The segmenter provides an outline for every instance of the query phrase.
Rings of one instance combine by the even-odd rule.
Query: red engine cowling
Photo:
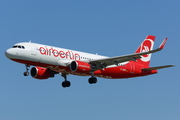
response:
[[[48,79],[50,77],[54,77],[54,74],[48,69],[40,67],[34,67],[30,70],[32,71],[30,72],[32,77],[38,79]]]
[[[90,64],[85,62],[79,61],[72,61],[70,65],[70,67],[71,71],[76,72],[90,72],[91,68]]]

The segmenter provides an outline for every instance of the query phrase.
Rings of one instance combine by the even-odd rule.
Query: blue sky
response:
[[[44,0],[0,0],[0,35],[1,45],[0,49],[1,63],[0,96],[0,119],[3,120],[48,120],[50,119],[57,120],[61,119],[66,120],[79,120],[83,119],[88,120],[97,119],[110,120],[161,120],[180,120],[180,96],[179,89],[180,84],[179,69],[179,52],[180,14],[179,16],[180,9],[179,5],[180,1],[176,0],[172,1],[168,0],[138,0],[134,1],[120,0],[90,0],[92,1],[84,0],[50,0],[52,1]],[[145,37],[150,34],[157,36],[155,46],[157,48],[165,37],[169,38],[164,50],[152,55],[151,66],[155,66],[173,64],[177,67],[160,70],[158,74],[149,76],[127,79],[118,79],[112,80],[99,78],[97,84],[93,85],[89,85],[87,81],[88,77],[83,77],[70,75],[68,78],[72,83],[71,87],[65,89],[61,87],[62,77],[57,75],[56,77],[44,81],[22,76],[25,69],[24,65],[17,63],[11,61],[4,56],[4,51],[16,43],[25,41],[30,41],[59,47],[68,48],[91,53],[98,53],[107,56],[118,56],[133,53],[137,48]]]

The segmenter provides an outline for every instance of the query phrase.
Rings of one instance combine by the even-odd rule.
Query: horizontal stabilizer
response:
[[[169,67],[174,67],[174,65],[168,65],[164,66],[160,66],[156,67],[144,68],[141,70],[154,70],[161,69]]]

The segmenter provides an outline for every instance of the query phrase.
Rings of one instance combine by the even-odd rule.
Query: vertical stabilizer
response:
[[[149,35],[148,35],[141,44],[138,48],[135,53],[140,53],[149,51],[153,49],[155,38],[155,36]],[[137,59],[137,62],[146,66],[149,66],[151,57],[151,54],[146,54],[148,55],[142,55],[140,59]]]

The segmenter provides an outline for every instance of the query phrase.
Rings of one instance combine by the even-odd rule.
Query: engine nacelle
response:
[[[79,61],[72,61],[70,65],[70,67],[71,71],[76,72],[90,72],[91,68],[90,64],[85,62]]]
[[[32,77],[38,79],[48,79],[50,77],[54,77],[54,74],[48,69],[40,67],[33,67],[30,72]]]

